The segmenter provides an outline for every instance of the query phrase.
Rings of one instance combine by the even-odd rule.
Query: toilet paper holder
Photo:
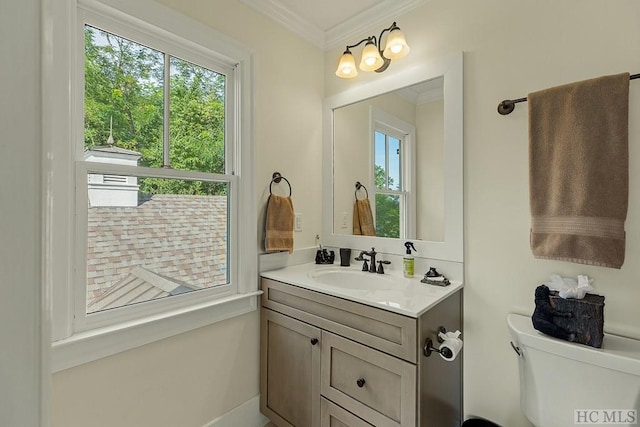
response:
[[[431,338],[427,338],[423,347],[423,353],[425,357],[430,357],[433,351],[441,354],[446,358],[451,358],[452,354],[451,350],[446,347],[441,350],[433,346],[433,342]],[[446,334],[446,330],[443,325],[438,328],[437,340],[440,344],[444,342],[444,339],[439,335]]]

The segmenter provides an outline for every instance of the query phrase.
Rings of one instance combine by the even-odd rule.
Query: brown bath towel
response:
[[[373,217],[369,200],[367,199],[363,199],[359,200],[356,200],[354,205],[353,222],[353,235],[376,236],[376,230],[373,221]]]
[[[271,194],[267,202],[265,230],[266,234],[265,241],[265,247],[266,251],[286,251],[293,253],[293,246],[294,210],[291,197],[280,196]]]
[[[625,238],[624,223],[627,214],[628,198],[628,120],[629,74],[625,73],[574,83],[528,94],[529,120],[530,196],[532,220],[530,243],[535,258],[560,260],[606,267],[621,268],[625,255]]]

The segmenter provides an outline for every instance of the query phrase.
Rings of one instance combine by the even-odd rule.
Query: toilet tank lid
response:
[[[570,359],[640,376],[640,341],[610,334],[605,334],[602,347],[599,349],[580,344],[569,342],[548,336],[534,329],[530,317],[517,314],[508,314],[507,323],[512,337],[516,345],[523,347],[530,347]]]

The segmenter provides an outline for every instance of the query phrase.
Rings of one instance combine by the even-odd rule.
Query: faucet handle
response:
[[[369,271],[368,261],[365,259],[364,258],[363,268],[362,266],[362,271]]]
[[[387,265],[391,264],[391,262],[387,260],[379,260],[378,263],[377,273],[380,274],[384,274],[384,271],[383,264]]]

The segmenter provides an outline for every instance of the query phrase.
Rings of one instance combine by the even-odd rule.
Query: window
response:
[[[371,110],[373,126],[372,130],[373,150],[373,181],[375,185],[375,201],[374,212],[376,232],[377,237],[403,238],[410,236],[415,224],[415,216],[412,212],[414,204],[414,196],[411,191],[411,181],[412,153],[415,130],[412,125],[375,108]]]
[[[227,84],[231,80],[232,70],[221,67],[214,70],[184,60],[90,25],[84,26],[84,155],[88,185],[77,189],[86,193],[77,197],[78,203],[86,198],[86,231],[81,228],[78,233],[86,235],[86,291],[77,305],[87,309],[80,316],[183,294],[228,285],[228,234],[229,185],[234,177],[226,173],[225,140],[227,117]],[[113,173],[116,166],[124,165],[137,172],[135,176]],[[154,175],[153,168],[169,168],[174,176],[161,178]],[[206,178],[195,179],[184,171],[205,172]],[[84,269],[78,268],[79,282]]]
[[[376,233],[378,237],[389,237],[400,238],[401,221],[400,206],[404,198],[402,176],[402,139],[392,136],[380,131],[374,131],[374,138],[375,153],[374,174],[376,191],[375,202]]]
[[[54,28],[55,45],[56,62],[45,66],[50,72],[45,83],[46,100],[60,108],[45,109],[45,128],[52,136],[49,147],[51,161],[47,165],[53,203],[47,203],[48,276],[53,288],[53,370],[61,369],[254,310],[258,288],[255,206],[251,130],[251,54],[237,43],[207,27],[149,0],[122,4],[117,10],[101,2],[78,0],[77,14],[69,12]],[[77,17],[76,31],[67,32],[64,22]],[[71,95],[63,90],[67,81],[74,82]]]

